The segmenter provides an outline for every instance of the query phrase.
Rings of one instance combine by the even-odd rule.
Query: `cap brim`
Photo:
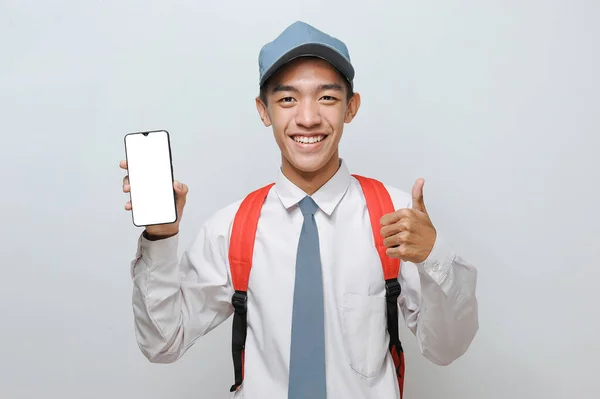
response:
[[[268,79],[281,67],[294,59],[302,57],[311,57],[309,56],[320,58],[332,64],[351,84],[354,78],[354,69],[344,56],[334,49],[325,44],[319,43],[307,43],[296,47],[281,56],[270,68],[266,70],[260,80],[260,86],[262,87],[266,81]]]

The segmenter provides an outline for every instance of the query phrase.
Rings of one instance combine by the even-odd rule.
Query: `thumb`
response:
[[[421,211],[427,213],[424,201],[423,194],[424,179],[420,178],[416,182],[412,190],[412,209]]]
[[[189,190],[187,186],[180,182],[176,181],[174,182],[174,186],[176,197],[176,205],[179,210],[182,211],[184,206],[186,202],[186,197]]]

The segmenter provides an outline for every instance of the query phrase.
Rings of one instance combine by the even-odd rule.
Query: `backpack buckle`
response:
[[[234,308],[237,313],[246,313],[247,309],[247,293],[244,291],[235,291],[235,292],[232,297],[232,304]]]
[[[401,292],[401,288],[400,284],[397,279],[390,279],[385,281],[386,293],[386,297],[388,301],[396,301],[399,296]]]

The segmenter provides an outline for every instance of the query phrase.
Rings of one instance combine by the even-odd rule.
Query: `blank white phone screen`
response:
[[[131,198],[133,223],[137,226],[144,226],[176,222],[176,211],[173,187],[173,182],[169,144],[169,137],[167,131],[157,131],[145,134],[141,133],[129,134],[125,136],[125,143]]]

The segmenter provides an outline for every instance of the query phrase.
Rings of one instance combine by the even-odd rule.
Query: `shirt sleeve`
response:
[[[178,247],[179,235],[155,241],[151,241],[140,235],[137,253],[131,265],[131,272],[133,280],[133,296],[132,300],[136,338],[141,351],[151,362],[162,363],[171,363],[180,358],[195,341],[219,325],[232,314],[231,297],[233,293],[227,269],[226,253],[219,237],[211,234],[209,224],[204,224],[192,246],[178,259]]]
[[[476,296],[477,271],[475,267],[456,253],[438,233],[433,249],[426,260],[417,264],[403,262],[399,280],[401,284],[403,293],[399,299],[400,308],[409,329],[415,334],[420,351],[430,361],[438,365],[448,365],[464,354],[473,340],[479,327],[478,320],[478,304]]]

